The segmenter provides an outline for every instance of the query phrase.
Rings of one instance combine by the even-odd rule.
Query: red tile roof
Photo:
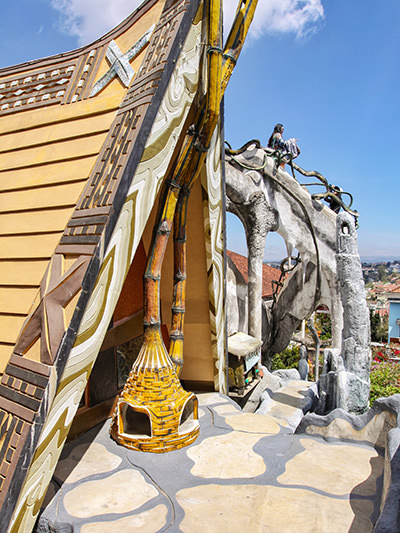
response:
[[[391,293],[400,293],[400,285],[399,283],[395,283],[390,285],[389,286],[386,292]]]
[[[279,269],[272,267],[268,265],[264,264],[263,267],[263,274],[262,297],[265,298],[271,298],[273,293],[273,280],[278,281],[281,273]],[[247,257],[241,255],[231,251],[227,249],[227,256],[231,258],[231,259],[242,276],[245,282],[248,283]]]

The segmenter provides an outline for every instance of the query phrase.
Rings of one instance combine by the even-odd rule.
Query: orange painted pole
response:
[[[168,238],[170,234],[179,191],[184,187],[190,188],[198,176],[202,165],[205,159],[208,147],[219,116],[220,101],[219,92],[221,86],[222,58],[221,38],[222,32],[222,8],[220,0],[209,0],[207,8],[208,14],[207,21],[208,27],[207,70],[208,88],[204,99],[199,108],[195,123],[194,134],[188,135],[170,180],[166,196],[163,200],[164,205],[159,211],[159,217],[151,248],[151,252],[145,274],[145,290],[144,299],[145,303],[144,316],[145,333],[147,327],[160,327],[159,296],[159,285],[162,263]],[[181,317],[182,313],[175,313],[175,318],[179,321]],[[179,287],[177,294],[182,294],[182,286]],[[180,205],[187,205],[187,200]],[[185,249],[180,244],[179,249]]]
[[[179,377],[183,364],[184,321],[185,309],[186,283],[186,240],[187,242],[186,228],[188,201],[190,193],[190,189],[184,186],[181,190],[178,201],[174,221],[174,286],[170,340],[170,349],[169,354],[174,365],[176,373]]]

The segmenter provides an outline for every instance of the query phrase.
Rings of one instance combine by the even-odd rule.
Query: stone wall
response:
[[[346,439],[366,442],[379,449],[384,450],[385,462],[380,516],[375,524],[374,533],[386,533],[399,531],[400,517],[400,393],[393,396],[376,400],[372,408],[362,415],[351,414],[340,408],[331,411],[328,415],[320,416],[314,413],[308,414],[304,417],[296,430],[297,434],[319,435],[327,439]]]

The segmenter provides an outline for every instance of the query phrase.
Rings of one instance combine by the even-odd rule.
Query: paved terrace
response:
[[[154,454],[131,451],[117,445],[108,435],[109,420],[65,446],[46,499],[46,507],[40,519],[40,531],[69,531],[85,533],[112,533],[119,531],[147,533],[166,532],[202,533],[243,532],[305,532],[370,532],[378,516],[384,459],[372,446],[356,442],[327,441],[319,437],[293,434],[293,421],[301,418],[300,405],[311,383],[296,380],[283,388],[264,414],[244,413],[231,399],[217,393],[199,394],[201,431],[198,440],[187,448],[165,454]]]

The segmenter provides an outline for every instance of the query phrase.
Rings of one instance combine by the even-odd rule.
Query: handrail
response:
[[[291,256],[283,259],[280,264],[280,275],[279,280],[272,280],[272,288],[273,292],[272,297],[273,297],[273,301],[272,305],[275,305],[280,288],[282,288],[287,274],[294,270],[295,267],[302,261],[299,253],[297,257]]]

